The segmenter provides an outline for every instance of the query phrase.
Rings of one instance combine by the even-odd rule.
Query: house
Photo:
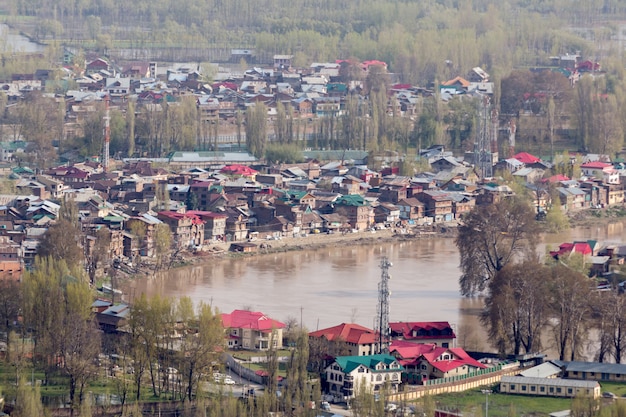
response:
[[[626,383],[626,364],[618,364],[594,362],[584,362],[574,361],[570,362],[560,361],[551,361],[561,368],[563,378],[590,381],[606,381]]]
[[[599,383],[595,381],[586,381],[556,378],[545,378],[514,376],[502,376],[500,383],[500,393],[539,396],[572,398],[576,396],[581,396],[593,398],[599,398],[601,394],[601,388]]]
[[[352,323],[342,323],[339,325],[309,333],[309,339],[310,343],[315,340],[321,340],[329,344],[344,344],[349,355],[347,356],[365,356],[374,354],[376,351],[376,346],[378,339],[378,333],[375,331],[360,325]]]
[[[225,313],[221,315],[222,323],[227,335],[229,348],[240,348],[254,350],[267,350],[271,347],[278,349],[283,348],[283,331],[285,324],[270,318],[262,313],[245,310],[235,310],[229,314]]]
[[[592,177],[597,179],[601,179],[605,184],[620,184],[619,175],[619,171],[614,168],[612,164],[604,162],[598,161],[592,161],[583,164],[580,166],[582,174],[587,177]]]
[[[106,78],[106,84],[105,89],[108,94],[112,97],[119,97],[128,95],[130,90],[130,78]]]
[[[198,216],[204,223],[204,241],[220,241],[224,240],[226,232],[226,220],[228,216],[224,214],[204,211],[189,211],[186,213]]]
[[[91,306],[99,310],[96,314],[96,320],[103,331],[107,333],[117,332],[120,327],[125,325],[131,311],[130,305],[123,303],[117,304],[111,303],[103,308],[99,307],[100,303],[97,301]]]
[[[462,348],[450,348],[438,346],[435,344],[428,344],[414,343],[407,341],[399,341],[397,340],[392,342],[389,348],[390,354],[397,358],[399,362],[403,367],[410,383],[422,383],[429,380],[436,379],[463,376],[488,367],[483,364],[470,357]]]
[[[361,195],[355,194],[350,195],[344,195],[335,201],[335,213],[345,216],[353,229],[360,230],[364,230],[368,228],[373,224],[374,218],[374,212],[372,208],[364,199]]]
[[[354,397],[356,388],[361,389],[367,392],[379,392],[383,386],[387,385],[388,391],[392,393],[397,392],[401,379],[403,368],[397,360],[393,356],[386,354],[376,354],[378,355],[360,356],[338,356],[324,371],[327,387],[327,393],[344,397],[350,398]]]
[[[170,211],[162,211],[157,214],[158,219],[169,226],[174,238],[174,245],[180,250],[201,246],[204,242],[204,221],[198,215],[191,213],[181,213]]]
[[[417,221],[425,216],[425,206],[422,202],[415,198],[407,198],[397,202],[396,206],[399,210],[399,218],[402,220]]]
[[[278,55],[278,54],[273,56],[273,63],[274,69],[289,69],[292,65],[293,55]]]
[[[88,75],[100,72],[101,71],[109,71],[110,67],[108,62],[102,58],[98,58],[88,63],[87,62],[85,73]]]
[[[454,346],[455,342],[456,336],[452,328],[448,322],[443,321],[441,322],[393,322],[389,324],[391,331],[391,338],[394,340],[400,340],[409,341],[415,343],[419,343],[434,344],[445,348]]]
[[[452,200],[447,192],[438,190],[425,190],[417,195],[417,199],[423,202],[425,206],[425,216],[433,218],[435,222],[450,221],[453,219]]]
[[[594,256],[594,249],[598,242],[592,241],[588,241],[584,242],[578,241],[579,242],[567,243],[563,243],[559,245],[559,249],[555,251],[550,251],[550,255],[556,259],[569,257],[575,254],[578,254],[584,257]]]

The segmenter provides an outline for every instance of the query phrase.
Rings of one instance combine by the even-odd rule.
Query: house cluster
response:
[[[93,255],[95,234],[102,230],[110,235],[109,257],[114,260],[131,260],[156,257],[155,230],[160,223],[168,225],[173,237],[173,250],[179,251],[208,249],[215,243],[231,242],[233,250],[255,252],[260,246],[253,241],[322,233],[342,233],[394,227],[400,233],[409,233],[413,227],[458,220],[476,205],[492,204],[513,194],[512,189],[493,180],[480,180],[472,165],[444,150],[441,145],[422,151],[422,157],[430,161],[430,171],[408,176],[399,175],[392,161],[379,171],[368,169],[366,152],[307,151],[308,163],[265,165],[244,153],[212,153],[203,160],[204,152],[182,152],[173,155],[164,169],[144,160],[129,160],[121,167],[105,172],[98,162],[88,162],[57,166],[37,173],[26,167],[15,167],[9,173],[15,184],[15,194],[0,196],[0,256],[4,263],[1,271],[18,279],[22,267],[33,260],[39,243],[49,226],[55,222],[62,201],[73,200],[76,204],[84,237],[82,242],[87,258]],[[557,203],[569,211],[624,203],[623,183],[626,172],[621,164],[592,160],[582,163],[580,179],[570,179],[563,175],[545,176],[550,165],[527,153],[520,153],[503,162],[530,187],[539,213]],[[558,189],[559,201],[551,201],[550,187]]]
[[[175,64],[163,69],[154,62],[133,62],[117,64],[96,55],[81,65],[66,64],[62,69],[61,82],[52,70],[39,70],[32,74],[15,74],[11,80],[0,83],[1,87],[11,103],[23,98],[33,91],[65,91],[64,95],[49,95],[65,105],[66,112],[63,136],[65,140],[84,135],[85,122],[100,109],[96,104],[107,96],[113,109],[126,110],[129,99],[137,102],[137,111],[161,111],[163,106],[177,106],[181,97],[191,97],[195,99],[200,121],[207,124],[215,124],[219,121],[236,124],[236,114],[257,103],[265,103],[270,118],[276,115],[279,104],[291,109],[293,117],[305,120],[318,117],[341,116],[345,110],[348,93],[365,93],[364,81],[373,66],[388,68],[385,62],[374,60],[361,62],[340,60],[334,62],[312,63],[308,67],[296,68],[292,65],[293,56],[276,54],[272,67],[254,67],[245,71],[234,71],[221,68],[211,77],[215,82],[207,82],[205,74],[214,70],[194,64]],[[415,116],[419,110],[421,98],[434,95],[434,91],[407,84],[393,83],[393,75],[389,73],[392,83],[389,87],[388,113],[410,117]],[[493,95],[493,83],[489,82],[489,74],[477,66],[464,77],[457,77],[441,86],[442,98],[454,94]],[[23,139],[17,131],[6,131],[4,137],[13,141]],[[77,86],[68,90],[66,85]]]
[[[612,288],[612,277],[626,261],[626,246],[621,243],[609,242],[601,242],[594,240],[563,242],[558,247],[548,253],[556,260],[566,260],[574,256],[580,257],[583,263],[589,267],[589,277],[598,278],[598,290],[607,290]],[[620,284],[620,290],[623,290],[623,284]]]
[[[456,336],[449,323],[445,322],[390,322],[391,338],[386,343],[388,353],[380,353],[381,340],[378,332],[354,323],[346,323],[309,333],[310,343],[322,344],[328,351],[343,353],[339,356],[329,357],[322,375],[322,387],[325,393],[340,401],[354,396],[356,387],[360,386],[378,393],[385,385],[390,392],[397,392],[401,383],[422,384],[429,380],[468,375],[475,371],[488,368],[488,366],[472,358],[461,347],[455,347]]]

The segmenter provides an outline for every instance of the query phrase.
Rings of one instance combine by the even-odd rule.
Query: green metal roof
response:
[[[355,194],[351,194],[347,195],[344,195],[337,200],[336,204],[340,205],[353,206],[362,206],[367,205],[366,201],[364,199],[361,195]]]
[[[386,354],[376,354],[378,355],[360,356],[341,356],[336,358],[335,360],[345,373],[349,373],[360,366],[364,366],[376,373],[377,372],[388,371],[388,368],[380,371],[375,370],[375,367],[381,362],[388,366],[392,363],[397,361],[393,356]],[[404,369],[398,363],[398,370]]]

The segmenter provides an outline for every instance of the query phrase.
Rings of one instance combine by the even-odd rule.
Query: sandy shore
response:
[[[368,244],[379,242],[388,242],[396,240],[402,240],[432,238],[450,238],[456,236],[456,224],[439,224],[435,226],[415,228],[407,231],[396,228],[343,234],[339,233],[328,234],[324,233],[314,234],[308,234],[295,237],[282,237],[278,240],[258,239],[251,241],[259,247],[254,253],[245,254],[229,252],[231,243],[212,243],[198,256],[191,255],[184,258],[192,262],[200,262],[207,256],[252,256],[261,254],[276,253],[298,250],[312,250],[327,247]]]

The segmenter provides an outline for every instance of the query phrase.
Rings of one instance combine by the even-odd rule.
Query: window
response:
[[[535,392],[536,391],[536,387],[535,386],[531,386],[530,389],[531,392]]]
[[[510,387],[510,388],[513,392],[515,389],[515,384],[511,384]]]
[[[364,371],[363,367],[359,367],[358,370],[359,373],[363,373]]]
[[[556,391],[557,393],[561,393],[562,391],[563,390],[559,387],[557,387]]]
[[[568,388],[567,391],[568,394],[572,394],[572,388]]]
[[[522,391],[526,391],[527,390],[527,386],[525,385],[521,385],[521,389]]]
[[[540,392],[545,392],[545,387],[543,386],[540,387]]]
[[[554,393],[554,387],[549,387],[549,393]]]

